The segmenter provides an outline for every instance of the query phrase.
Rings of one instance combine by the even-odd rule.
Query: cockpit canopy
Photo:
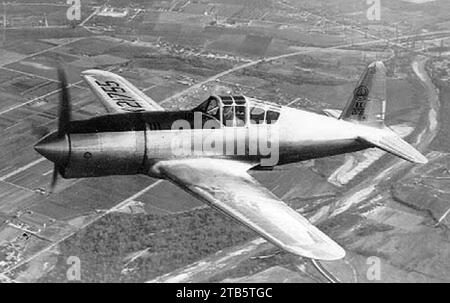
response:
[[[220,121],[221,125],[229,127],[243,127],[252,124],[275,124],[280,115],[280,105],[260,101],[240,95],[236,96],[219,96],[213,95],[193,110],[196,111],[200,111],[208,117],[215,120]]]

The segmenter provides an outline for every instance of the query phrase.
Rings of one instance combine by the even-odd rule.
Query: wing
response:
[[[345,250],[310,223],[310,222],[284,203],[268,190],[260,184],[246,172],[251,166],[247,164],[229,160],[207,159],[187,159],[185,160],[171,160],[159,162],[155,168],[166,178],[192,194],[216,208],[229,215],[253,230],[266,239],[285,250],[298,255],[314,259],[327,260],[335,260],[345,257]]]
[[[106,108],[108,112],[129,112],[152,111],[162,111],[164,110],[160,105],[145,94],[124,78],[111,72],[99,70],[85,70],[81,75],[84,80],[89,86]]]

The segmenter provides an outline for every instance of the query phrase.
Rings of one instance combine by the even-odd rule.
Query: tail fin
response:
[[[366,69],[359,80],[357,85],[352,95],[349,99],[340,117],[340,119],[352,121],[378,127],[383,127],[384,123],[386,104],[386,69],[384,65],[381,61],[377,61],[370,64]]]

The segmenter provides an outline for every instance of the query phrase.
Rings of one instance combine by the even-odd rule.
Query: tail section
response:
[[[406,160],[416,163],[427,163],[428,159],[384,124],[386,105],[386,68],[381,61],[377,61],[370,64],[366,69],[359,80],[357,85],[345,108],[339,118],[340,119],[363,125],[370,126],[370,128],[365,127],[361,129],[361,133],[359,139]]]
[[[380,60],[372,63],[368,66],[359,80],[357,85],[347,103],[340,117],[338,118],[345,120],[369,125],[379,127],[383,127],[384,123],[386,104],[386,69],[384,65]]]

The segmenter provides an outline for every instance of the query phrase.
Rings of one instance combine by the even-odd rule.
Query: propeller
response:
[[[58,110],[58,130],[41,139],[34,147],[36,151],[49,160],[54,163],[54,167],[50,187],[50,193],[53,191],[57,183],[59,174],[63,171],[68,161],[70,152],[69,139],[71,116],[71,112],[70,97],[65,73],[62,67],[58,66],[57,72],[60,84],[60,90]],[[41,131],[36,130],[37,134]]]
[[[63,139],[69,132],[70,123],[71,119],[71,112],[70,97],[69,93],[66,75],[64,70],[60,65],[57,71],[60,84],[60,95],[58,113],[58,122],[57,139]],[[54,192],[53,191],[56,185],[59,174],[60,169],[62,168],[58,162],[54,162],[54,167],[51,181],[50,186],[50,192]]]
[[[54,162],[53,174],[52,172],[52,177],[50,185],[50,193],[53,193],[54,189],[56,186],[59,173],[58,174],[59,169],[57,164],[55,163]]]
[[[49,128],[49,127],[42,125],[37,125],[37,123],[31,123],[31,135],[35,138],[37,139],[41,139],[49,134],[51,131]]]

